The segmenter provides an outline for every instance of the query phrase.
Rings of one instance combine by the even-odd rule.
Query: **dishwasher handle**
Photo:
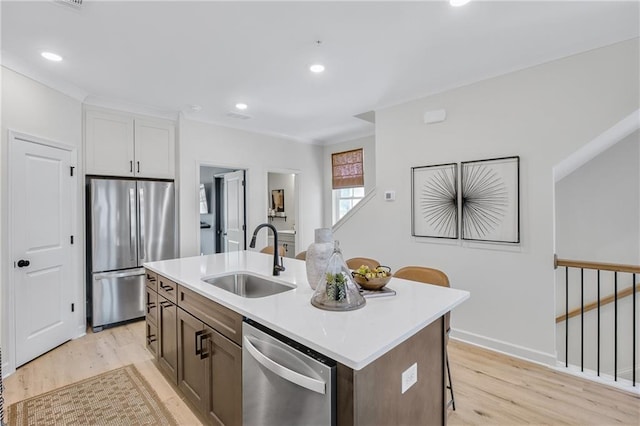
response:
[[[253,358],[264,367],[280,377],[285,379],[295,384],[317,393],[325,395],[326,391],[326,383],[322,381],[303,375],[279,364],[266,356],[257,349],[252,343],[246,335],[244,338],[244,346]]]

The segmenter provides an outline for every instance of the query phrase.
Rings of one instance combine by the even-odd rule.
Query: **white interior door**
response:
[[[224,217],[223,221],[224,225],[223,234],[224,252],[237,251],[244,250],[245,231],[244,204],[244,170],[224,174]]]
[[[12,272],[14,295],[14,306],[16,367],[27,362],[70,339],[74,331],[71,305],[73,290],[71,241],[73,212],[72,193],[75,189],[76,177],[71,177],[72,151],[34,142],[14,135],[10,141],[11,145],[10,197],[11,214],[9,226],[11,230],[11,252],[13,264]]]

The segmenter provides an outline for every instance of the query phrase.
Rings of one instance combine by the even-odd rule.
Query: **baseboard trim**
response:
[[[495,339],[469,332],[458,330],[452,328],[450,336],[451,338],[459,341],[477,346],[527,361],[532,362],[546,366],[555,366],[557,361],[555,355],[546,353]]]
[[[2,379],[5,379],[14,373],[15,369],[10,371],[10,369],[9,362],[3,362],[2,365],[2,370],[3,374],[2,375]]]
[[[77,339],[86,335],[86,322],[83,322],[83,324],[79,324],[76,330],[76,331],[75,335],[70,338],[73,340]]]
[[[557,362],[557,364],[552,367],[556,371],[574,376],[611,387],[640,397],[640,388],[637,381],[635,387],[632,383],[632,380],[625,379],[620,377],[615,381],[613,376],[603,372],[598,376],[596,371],[585,369],[582,372],[578,366],[569,365],[569,367],[565,367],[565,364],[561,362]],[[627,371],[631,371],[630,367]]]

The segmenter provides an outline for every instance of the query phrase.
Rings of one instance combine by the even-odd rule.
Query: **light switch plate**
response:
[[[402,386],[401,393],[403,394],[412,386],[417,382],[417,363],[414,363],[407,369],[402,373]]]

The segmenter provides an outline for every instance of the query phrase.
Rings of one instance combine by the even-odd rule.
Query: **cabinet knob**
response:
[[[17,262],[17,266],[20,268],[24,267],[28,267],[30,265],[30,261],[28,260],[24,260],[22,259]]]

